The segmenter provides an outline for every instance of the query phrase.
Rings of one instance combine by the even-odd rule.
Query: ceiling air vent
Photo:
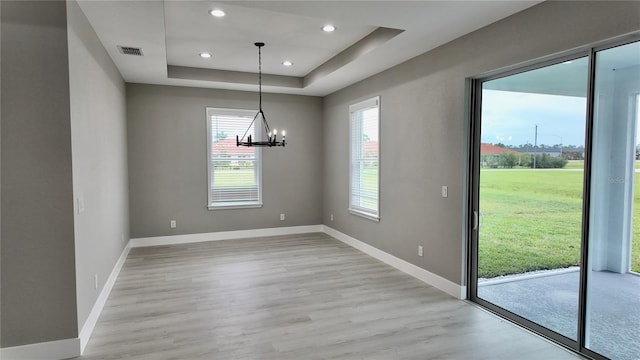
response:
[[[117,46],[119,50],[122,54],[128,55],[143,56],[142,48],[123,46]]]

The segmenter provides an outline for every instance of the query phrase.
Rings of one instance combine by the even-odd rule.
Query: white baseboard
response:
[[[389,265],[428,284],[433,286],[459,299],[466,299],[466,287],[462,286],[433,273],[392,255],[336,230],[323,224],[323,232],[341,241],[346,244],[355,248]]]
[[[0,349],[0,359],[5,360],[37,360],[66,359],[80,356],[83,352],[90,338],[101,313],[129,252],[131,246],[127,245],[121,254],[94,305],[90,313],[81,330],[78,338],[31,344]]]
[[[0,349],[0,359],[5,360],[41,360],[62,359],[66,359],[80,356],[80,338],[73,338],[71,339],[67,339],[47,342],[30,344],[21,346],[9,347]]]
[[[205,233],[155,237],[135,238],[130,240],[130,247],[136,247],[157,246],[212,241],[226,240],[257,237],[277,236],[299,234],[317,232],[322,232],[323,225],[311,225],[307,226],[282,227],[258,229]]]
[[[319,232],[325,233],[393,267],[443,291],[459,299],[466,299],[466,286],[462,286],[399,258],[385,252],[354,238],[325,225],[311,225],[307,226],[284,227],[220,232],[152,237],[130,239],[130,247],[138,247],[179,244],[199,242],[214,241],[258,237],[275,236]]]
[[[123,250],[113,269],[104,286],[93,307],[79,334],[80,344],[80,353],[83,353],[90,338],[101,313],[102,312],[108,298],[123,265],[129,253],[130,245],[128,244]]]

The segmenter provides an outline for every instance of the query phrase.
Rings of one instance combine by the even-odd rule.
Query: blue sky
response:
[[[578,97],[513,92],[493,90],[483,90],[482,128],[481,139],[483,143],[496,143],[500,142],[508,146],[516,146],[528,143],[534,144],[535,125],[538,124],[538,144],[552,145],[556,144],[584,146],[586,110],[586,98]]]

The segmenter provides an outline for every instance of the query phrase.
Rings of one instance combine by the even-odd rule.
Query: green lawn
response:
[[[222,187],[255,186],[255,180],[253,170],[249,168],[250,169],[235,169],[223,170],[219,169],[215,171],[214,182],[216,186]]]
[[[501,171],[483,170],[481,174],[481,202],[482,224],[479,234],[479,253],[478,276],[485,278],[544,269],[562,268],[579,264],[582,202],[582,171],[546,170],[515,170]],[[632,258],[632,270],[640,273],[640,196],[640,181],[636,180],[635,187]]]
[[[583,169],[584,167],[584,161],[582,160],[568,160],[568,162],[566,166],[565,165],[565,169]]]
[[[378,167],[369,165],[364,167],[363,172],[363,190],[365,194],[378,194],[379,185]],[[362,205],[369,208],[376,209],[378,208],[378,195],[374,197],[366,197],[362,199]]]
[[[569,160],[567,166],[566,164],[565,169],[583,169],[584,167],[584,161],[582,160]],[[635,169],[640,169],[640,160],[636,160],[635,163]]]

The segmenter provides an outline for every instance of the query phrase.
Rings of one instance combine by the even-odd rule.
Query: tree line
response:
[[[513,168],[517,166],[523,167],[544,169],[557,168],[563,168],[567,165],[568,161],[565,157],[554,157],[544,153],[535,155],[521,154],[517,154],[505,152],[497,155],[481,155],[482,165],[491,168]]]

